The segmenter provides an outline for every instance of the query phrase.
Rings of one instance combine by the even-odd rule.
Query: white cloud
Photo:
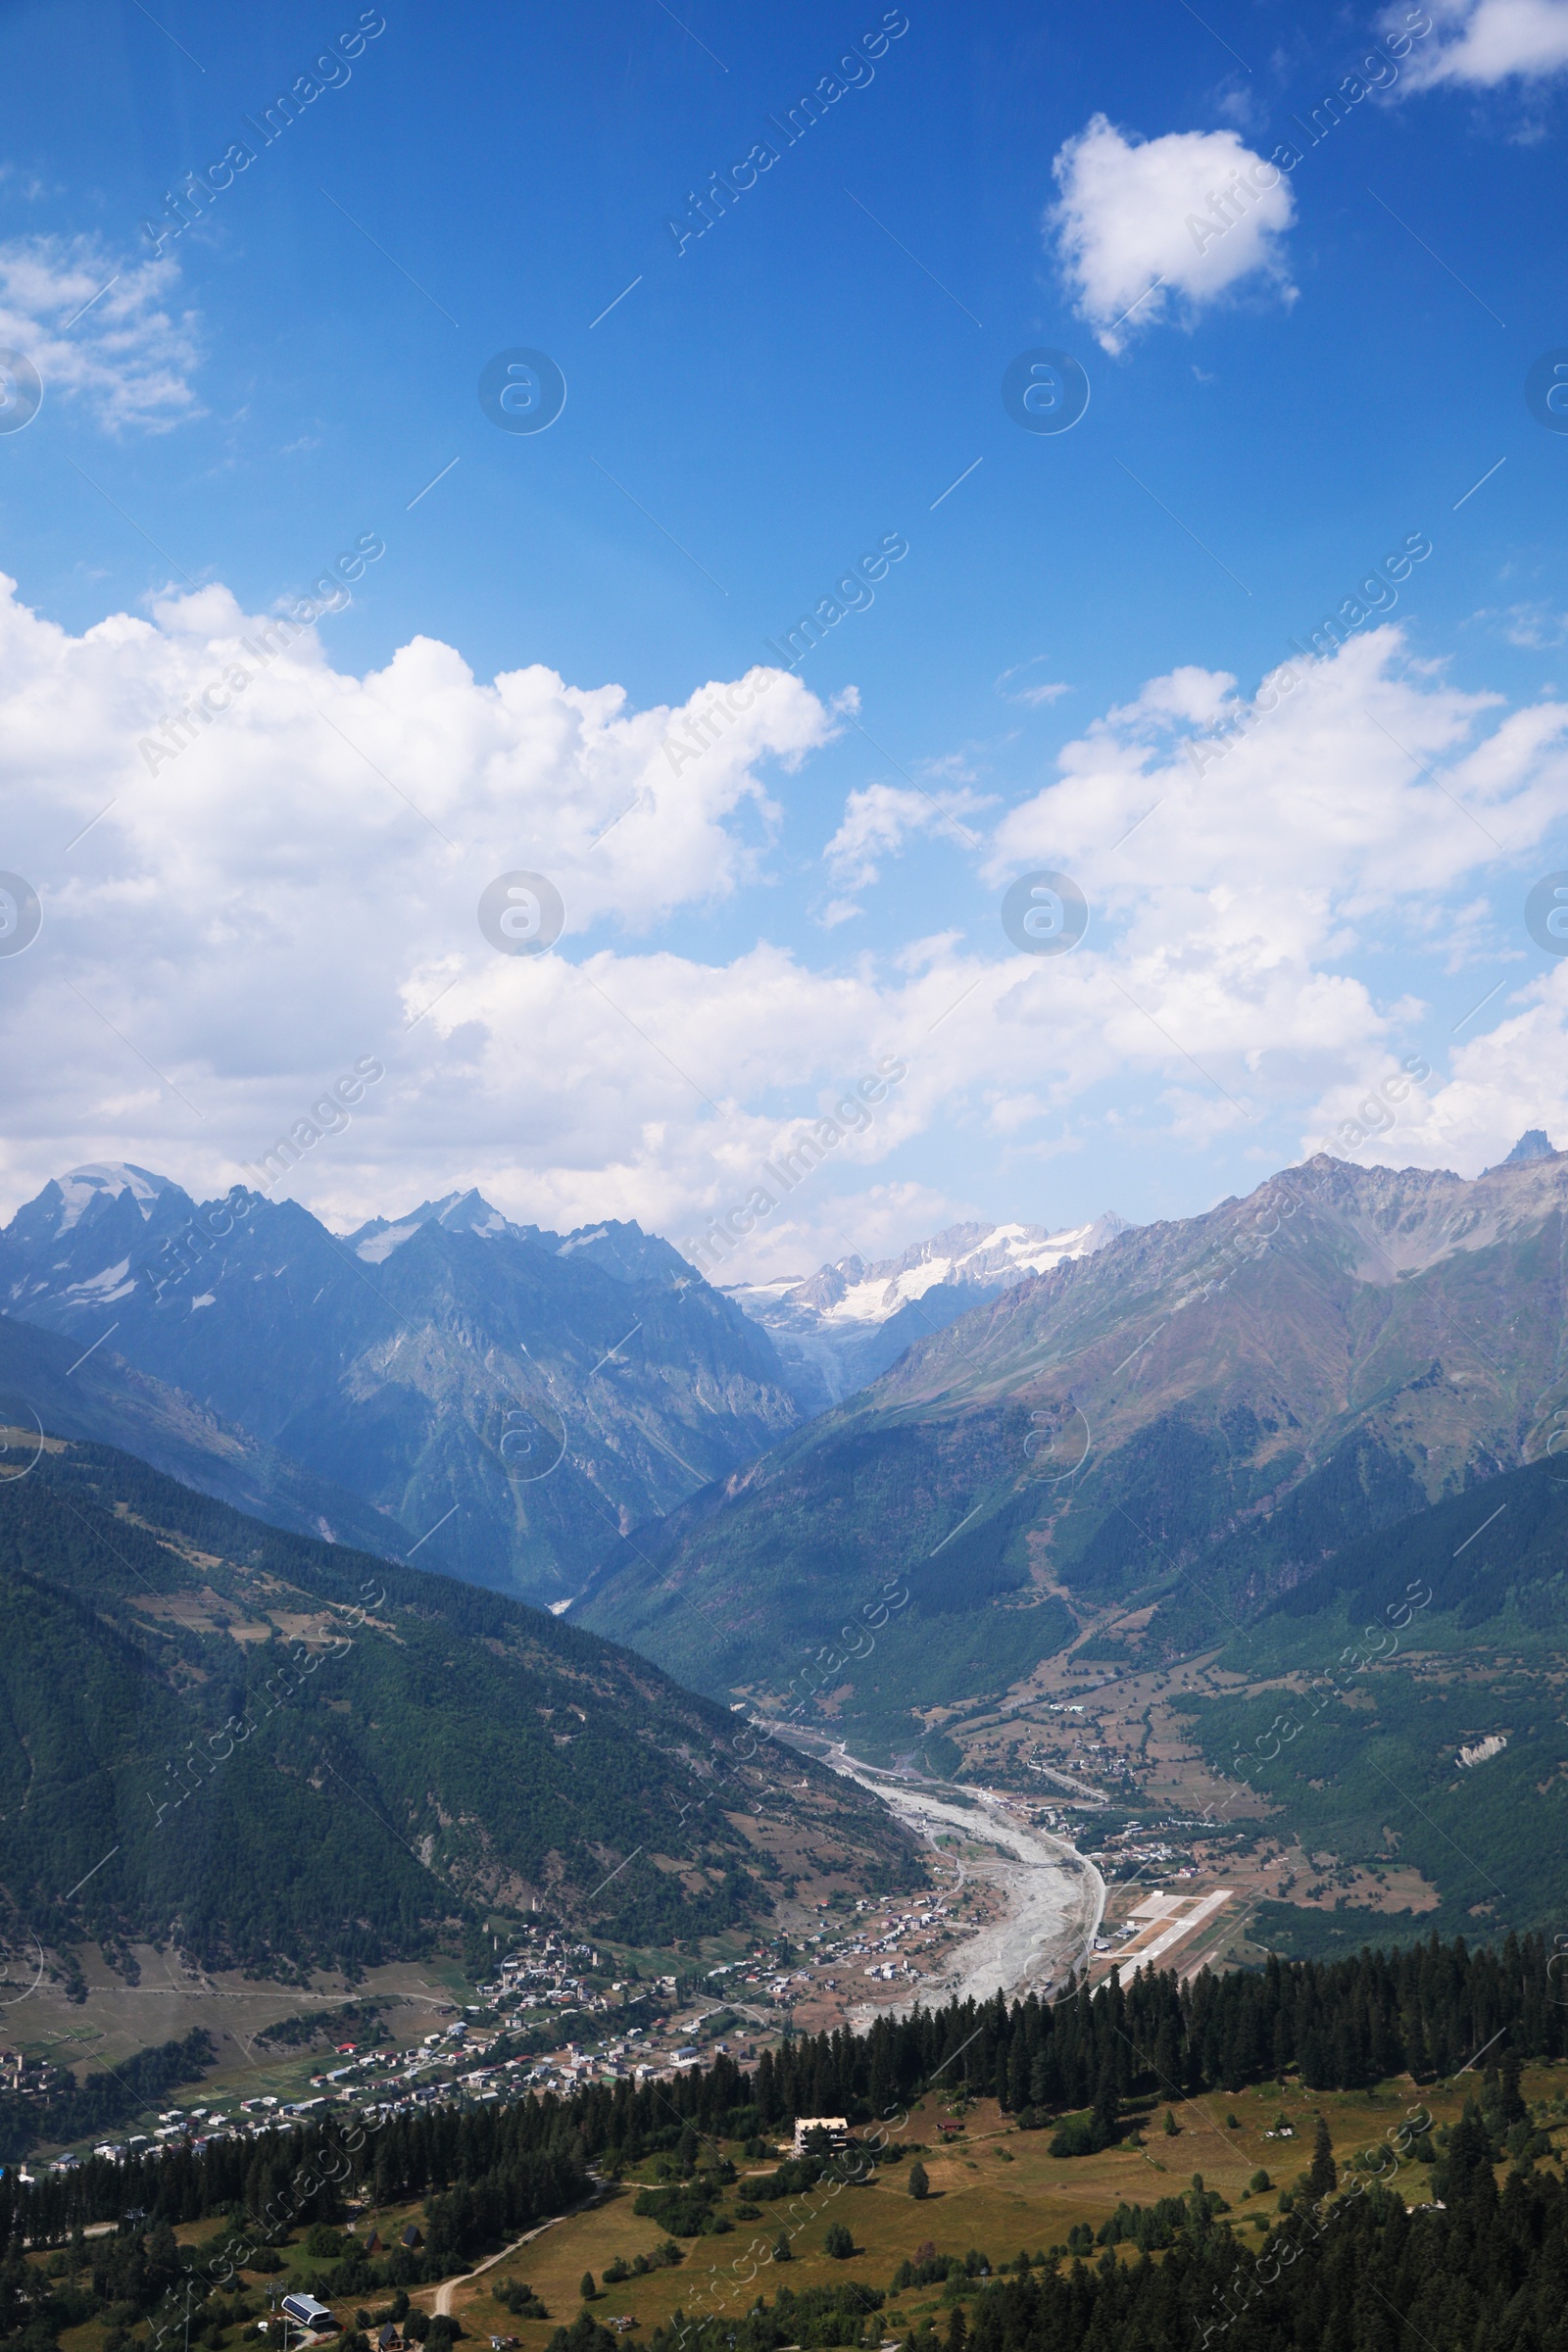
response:
[[[819,967],[768,940],[712,959],[671,948],[659,926],[769,879],[772,776],[832,740],[836,720],[794,675],[752,672],[750,707],[674,774],[663,744],[727,690],[705,685],[680,710],[634,710],[618,686],[574,687],[540,665],[479,683],[454,648],[418,637],[363,679],[340,672],[309,631],[252,679],[229,714],[149,777],[136,750],[152,721],[246,656],[259,628],[219,586],[72,634],[0,596],[0,840],[44,900],[44,931],[23,956],[0,958],[3,1191],[14,1203],[65,1165],[126,1157],[207,1192],[235,1180],[355,1058],[375,1054],[388,1070],[349,1126],[301,1162],[292,1189],[343,1221],[473,1182],[512,1214],[556,1226],[622,1214],[679,1238],[746,1197],[761,1161],[889,1055],[908,1073],[734,1269],[843,1255],[866,1197],[940,1212],[926,1152],[964,1145],[1020,1193],[1022,1213],[1061,1222],[1041,1170],[1107,1121],[1153,1150],[1325,1124],[1329,1109],[1402,1053],[1412,1007],[1341,966],[1357,942],[1423,949],[1484,919],[1468,912],[1501,860],[1528,865],[1568,797],[1568,707],[1547,702],[1511,711],[1407,661],[1396,629],[1366,633],[1311,671],[1200,780],[1182,745],[1239,702],[1230,677],[1190,666],[1155,680],[1066,747],[1048,785],[1005,815],[983,858],[995,889],[1035,864],[1075,872],[1094,907],[1083,946],[1060,959],[1014,955],[997,921]],[[1527,1016],[1520,1046],[1490,1059],[1485,1034],[1455,1061],[1444,1126],[1412,1131],[1412,1156],[1498,1158],[1523,1125],[1545,1123],[1566,1055],[1559,981]],[[879,787],[852,795],[831,857],[852,882],[975,802]],[[496,954],[475,919],[485,883],[514,866],[551,874],[568,910],[562,952],[534,959]]]
[[[1099,114],[1057,155],[1053,168],[1061,198],[1047,217],[1064,276],[1075,291],[1078,310],[1106,351],[1117,354],[1134,334],[1174,314],[1191,318],[1250,280],[1261,280],[1287,301],[1294,300],[1280,241],[1294,220],[1294,201],[1286,179],[1231,130],[1177,132],[1147,140],[1123,132]]]
[[[1406,64],[1410,87],[1421,88],[1446,82],[1491,89],[1510,80],[1541,81],[1568,69],[1568,0],[1427,0],[1440,38],[1436,46],[1423,45],[1412,52]],[[1390,22],[1402,24],[1402,14]]]
[[[1254,895],[1303,952],[1325,952],[1338,922],[1433,898],[1496,860],[1528,854],[1561,810],[1568,788],[1568,705],[1548,701],[1510,714],[1487,734],[1481,728],[1501,698],[1457,690],[1405,657],[1402,631],[1391,624],[1350,639],[1332,662],[1285,663],[1250,701],[1237,699],[1229,675],[1187,668],[1151,682],[1136,701],[1111,712],[1059,755],[1060,779],[1010,812],[997,832],[990,871],[999,882],[1027,866],[1058,861],[1112,906],[1173,888],[1224,894],[1234,906]],[[1206,730],[1216,717],[1249,721],[1217,760]],[[1196,733],[1205,753],[1201,775],[1183,746]],[[1111,846],[1157,802],[1159,809],[1116,851]]]
[[[1563,1050],[1568,1024],[1568,966],[1559,961],[1550,972],[1521,985],[1503,998],[1503,1015],[1489,1032],[1457,1048],[1446,1079],[1441,1074],[1398,1107],[1399,1124],[1387,1139],[1374,1140],[1352,1152],[1340,1145],[1342,1155],[1362,1161],[1461,1168],[1468,1173],[1498,1159],[1526,1129],[1543,1126],[1557,1149],[1568,1148],[1568,1058]],[[1342,1115],[1354,1115],[1354,1103]]]
[[[906,839],[912,833],[944,833],[971,849],[979,846],[976,835],[962,819],[993,804],[990,796],[978,796],[964,789],[932,793],[917,789],[906,790],[879,783],[850,792],[839,828],[824,848],[823,857],[836,882],[854,892],[877,881],[883,859],[900,853]]]
[[[0,243],[0,346],[21,350],[39,371],[46,401],[61,395],[81,400],[104,427],[117,435],[127,427],[163,431],[202,412],[188,379],[199,358],[192,313],[170,314],[180,276],[174,260],[119,263],[92,239],[40,236]]]

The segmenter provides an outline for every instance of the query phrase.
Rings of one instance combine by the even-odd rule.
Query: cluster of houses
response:
[[[65,2078],[61,2070],[46,2058],[28,2058],[20,2050],[0,2049],[0,2091],[41,2100],[60,2087]]]

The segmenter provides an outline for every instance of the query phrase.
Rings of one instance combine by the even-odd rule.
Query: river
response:
[[[992,1792],[867,1765],[839,1745],[816,1749],[821,1761],[860,1785],[932,1841],[950,1833],[994,1850],[956,1862],[959,1880],[985,1880],[1004,1897],[1001,1916],[975,1929],[947,1957],[938,1973],[921,1979],[894,2007],[896,2012],[955,1999],[990,1999],[1000,1989],[1010,1998],[1060,1987],[1070,1967],[1081,1971],[1092,1951],[1104,1910],[1105,1886],[1101,1872],[1066,1840],[1030,1826]],[[849,2014],[852,2025],[865,2025],[881,2010],[867,2002]]]

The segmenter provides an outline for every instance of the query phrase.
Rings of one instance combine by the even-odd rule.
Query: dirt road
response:
[[[598,2202],[603,2187],[596,2187],[594,2195],[565,2214],[554,2217],[528,2231],[495,2255],[486,2259],[471,2273],[444,2280],[437,2286],[431,2308],[432,2315],[454,2316],[457,2292],[471,2282],[555,2226]]]

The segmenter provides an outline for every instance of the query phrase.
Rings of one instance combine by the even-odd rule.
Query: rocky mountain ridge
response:
[[[850,1595],[889,1573],[906,1577],[917,1603],[902,1621],[907,1672],[885,1646],[858,1680],[898,1707],[1004,1688],[1073,1631],[1139,1592],[1196,1640],[1205,1610],[1216,1625],[1306,1574],[1331,1546],[1539,1455],[1568,1425],[1568,1154],[1514,1160],[1471,1182],[1439,1170],[1364,1168],[1321,1155],[1199,1217],[1121,1231],[1100,1250],[1019,1282],[908,1350],[877,1380],[685,1506],[598,1581],[586,1616],[716,1691],[763,1691],[811,1642],[830,1643]],[[707,1621],[724,1628],[722,1640],[691,1638]]]
[[[383,1519],[392,1548],[419,1552],[420,1563],[552,1604],[567,1598],[609,1544],[742,1463],[799,1420],[800,1407],[768,1336],[700,1279],[671,1247],[632,1225],[602,1224],[565,1237],[512,1223],[471,1191],[338,1237],[297,1203],[241,1189],[200,1205],[165,1176],[107,1163],[51,1182],[0,1232],[0,1302],[10,1316],[59,1334],[104,1372],[118,1359]]]

